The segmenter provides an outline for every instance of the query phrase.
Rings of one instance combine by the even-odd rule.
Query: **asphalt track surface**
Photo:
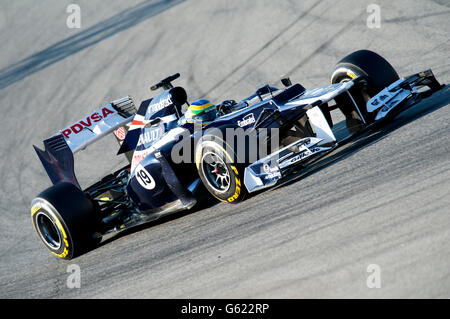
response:
[[[371,49],[386,57],[403,76],[431,68],[441,83],[450,83],[450,4],[447,0],[424,1],[376,1],[381,7],[381,28],[367,28],[367,6],[374,1],[332,1],[318,0],[296,1],[222,1],[200,0],[172,1],[77,1],[81,8],[81,29],[66,28],[66,6],[73,1],[49,0],[38,1],[0,1],[0,41],[3,45],[0,60],[0,155],[0,298],[304,298],[398,298],[403,297],[450,298],[450,86],[402,115],[387,127],[352,144],[303,175],[295,175],[283,185],[255,196],[238,205],[214,204],[194,212],[182,213],[127,233],[72,261],[60,261],[45,249],[32,228],[29,208],[32,197],[51,184],[31,146],[74,122],[109,101],[130,94],[138,102],[151,96],[148,86],[160,79],[177,71],[183,75],[176,83],[187,88],[190,100],[206,97],[214,101],[243,98],[265,83],[276,83],[281,75],[288,74],[306,87],[326,85],[336,60],[357,49]],[[84,186],[125,163],[124,158],[114,156],[117,146],[112,139],[105,139],[76,157],[76,170]],[[67,267],[75,263],[81,268],[81,289],[69,289]],[[381,272],[381,288],[367,288],[370,264],[379,265]]]

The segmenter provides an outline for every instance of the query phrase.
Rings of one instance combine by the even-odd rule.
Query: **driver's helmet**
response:
[[[187,123],[189,123],[206,125],[215,120],[217,116],[216,106],[208,100],[204,99],[201,99],[194,102],[189,106],[184,115]]]

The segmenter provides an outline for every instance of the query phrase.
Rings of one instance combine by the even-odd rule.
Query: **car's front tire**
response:
[[[243,183],[243,166],[236,162],[236,158],[231,154],[219,143],[215,140],[204,140],[197,146],[196,163],[198,173],[202,182],[205,187],[213,196],[221,201],[229,203],[237,203],[243,200],[247,193],[246,189]]]
[[[367,110],[365,106],[368,101],[382,90],[400,78],[397,73],[388,61],[373,51],[365,50],[359,50],[348,55],[339,61],[336,65],[331,77],[331,84],[347,82],[361,76],[365,78],[367,84],[361,88],[351,88],[350,91],[354,100],[358,105],[363,106],[360,111],[365,120],[366,124],[374,120],[373,114],[368,114]],[[350,132],[356,132],[363,128],[365,125],[358,112],[351,106],[352,102],[341,97],[335,99],[346,118],[346,125]]]
[[[365,50],[359,50],[348,55],[339,61],[336,65],[331,77],[331,83],[334,84],[349,81],[359,76],[365,76],[370,82],[371,88],[372,90],[371,95],[375,95],[383,89],[399,79],[399,77],[396,71],[388,61],[373,51]]]

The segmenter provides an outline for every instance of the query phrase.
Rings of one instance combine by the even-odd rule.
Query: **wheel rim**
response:
[[[209,186],[219,193],[223,193],[229,190],[230,186],[231,179],[229,170],[227,166],[224,162],[222,158],[216,154],[211,152],[208,152],[203,155],[202,160],[203,171],[207,182]]]
[[[52,220],[46,215],[42,213],[38,213],[36,217],[36,222],[40,237],[43,239],[44,243],[48,246],[53,250],[58,250],[61,246],[62,240],[59,232],[56,226]]]

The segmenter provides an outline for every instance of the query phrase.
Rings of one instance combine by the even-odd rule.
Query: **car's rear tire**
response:
[[[221,201],[229,203],[237,203],[243,200],[247,193],[246,189],[243,183],[243,179],[244,165],[237,163],[234,155],[229,153],[221,144],[214,140],[205,140],[198,143],[196,155],[196,164],[199,176],[205,187],[213,196]]]
[[[97,223],[94,203],[79,189],[75,185],[65,182],[61,182],[49,188],[42,192],[32,201],[31,214],[32,222],[38,235],[49,251],[59,258],[68,260],[80,255],[90,249],[98,243],[98,239],[93,237]]]
[[[371,87],[371,96],[375,95],[383,89],[399,79],[399,77],[396,71],[388,61],[373,51],[365,50],[359,50],[348,55],[339,61],[336,65],[331,78],[331,84],[339,83],[351,80],[359,76],[365,76],[369,80]]]

